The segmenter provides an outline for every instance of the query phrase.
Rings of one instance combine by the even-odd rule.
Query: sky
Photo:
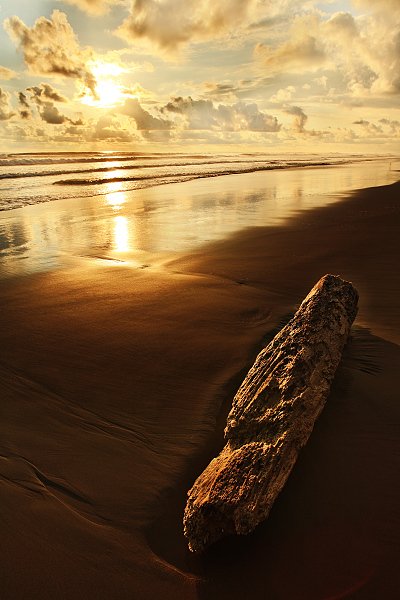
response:
[[[400,153],[400,0],[192,0],[0,0],[0,152],[117,150],[121,151],[290,152],[377,154]]]

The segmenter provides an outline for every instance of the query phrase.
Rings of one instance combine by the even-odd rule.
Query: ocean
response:
[[[123,262],[135,267],[151,263],[155,258],[179,252],[190,252],[204,244],[219,240],[249,227],[272,226],[280,224],[296,213],[337,202],[343,194],[358,189],[391,183],[397,179],[396,162],[392,157],[369,157],[334,155],[322,159],[316,155],[186,154],[109,153],[0,154],[0,277],[21,275],[61,268],[80,260],[103,260]]]
[[[319,155],[299,155],[225,154],[217,155],[195,154],[96,152],[62,153],[0,154],[0,211],[8,210],[49,201],[74,197],[88,197],[108,194],[118,183],[118,190],[125,192],[171,183],[176,183],[194,179],[236,174],[283,169],[340,165],[364,161],[365,158],[355,155],[342,156],[334,155],[328,156],[322,160]]]

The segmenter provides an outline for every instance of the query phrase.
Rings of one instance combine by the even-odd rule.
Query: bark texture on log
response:
[[[225,432],[226,445],[221,452],[200,475],[189,492],[184,517],[184,531],[191,551],[200,552],[209,545],[228,534],[247,534],[267,517],[274,501],[283,487],[295,463],[301,448],[306,444],[316,420],[323,408],[353,321],[357,312],[358,294],[352,284],[332,275],[324,275],[312,289],[291,320],[260,353],[234,398],[232,408],[228,416]]]

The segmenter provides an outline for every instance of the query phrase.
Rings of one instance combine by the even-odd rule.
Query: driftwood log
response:
[[[332,275],[325,275],[312,289],[291,320],[260,353],[234,398],[232,408],[228,416],[225,432],[226,445],[218,456],[212,461],[198,478],[189,492],[184,517],[184,530],[191,552],[202,552],[208,545],[229,534],[247,534],[267,517],[276,498],[283,487],[297,459],[300,449],[306,444],[316,420],[323,408],[357,309],[358,294],[352,284]]]

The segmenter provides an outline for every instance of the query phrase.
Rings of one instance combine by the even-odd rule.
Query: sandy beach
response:
[[[1,397],[0,470],[1,596],[4,600],[35,599],[152,600],[156,598],[191,600],[255,598],[274,600],[396,599],[399,595],[400,471],[398,376],[400,365],[399,182],[336,196],[324,206],[295,211],[271,225],[226,231],[222,239],[201,233],[201,243],[189,250],[161,251],[155,246],[129,254],[122,242],[119,254],[94,248],[90,253],[62,255],[57,264],[21,272],[25,260],[0,281],[0,377]],[[183,536],[182,515],[187,491],[198,474],[223,445],[222,433],[230,402],[256,354],[293,312],[315,282],[327,272],[352,281],[360,293],[359,312],[327,405],[267,522],[248,538],[224,540],[202,557],[190,555]],[[160,219],[160,236],[169,231]],[[65,214],[72,210],[65,200]]]

